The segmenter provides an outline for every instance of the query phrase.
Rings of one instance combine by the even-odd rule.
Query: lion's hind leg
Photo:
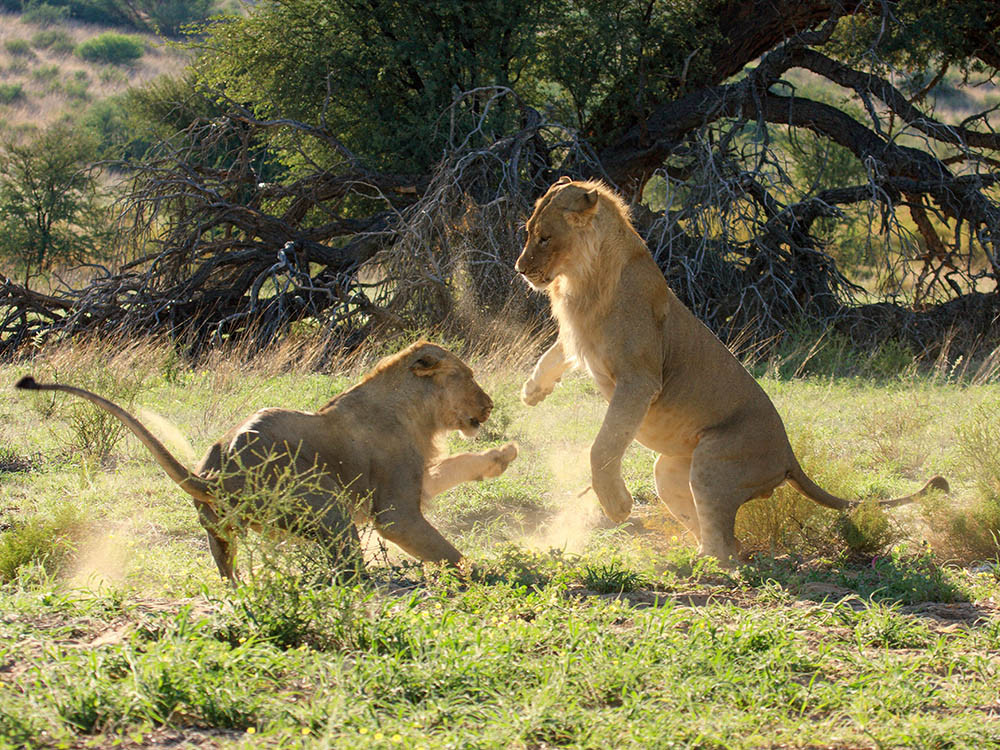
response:
[[[236,544],[236,534],[234,529],[222,522],[214,509],[206,503],[196,503],[198,510],[199,521],[205,530],[208,538],[209,549],[217,566],[220,576],[234,586],[238,585],[239,579],[235,566]]]
[[[293,463],[294,470],[289,481],[278,483],[276,494],[285,496],[278,501],[279,514],[274,517],[276,524],[294,535],[314,541],[322,551],[324,568],[335,578],[349,580],[363,574],[365,569],[360,537],[353,518],[356,512],[364,518],[368,515],[367,505],[371,499],[342,486],[336,478],[322,469],[316,469],[317,459],[300,456]]]
[[[753,436],[747,437],[738,430],[705,435],[696,448],[692,457],[690,484],[701,528],[700,554],[716,557],[724,566],[738,563],[740,548],[734,532],[737,512],[744,503],[756,497],[764,496],[785,480],[785,467],[776,462],[767,445]]]
[[[674,517],[684,525],[694,536],[700,542],[701,532],[695,501],[690,486],[691,458],[660,455],[654,465],[654,478],[658,496]]]

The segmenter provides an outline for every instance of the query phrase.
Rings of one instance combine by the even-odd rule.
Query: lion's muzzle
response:
[[[478,412],[468,415],[465,419],[460,429],[468,437],[474,437],[483,423],[487,421],[493,409],[493,402],[486,393],[479,389],[477,396],[479,403],[479,408]]]
[[[534,263],[528,249],[526,247],[515,264],[515,269],[535,290],[542,290],[552,281],[551,276],[547,273],[545,268],[533,268]]]

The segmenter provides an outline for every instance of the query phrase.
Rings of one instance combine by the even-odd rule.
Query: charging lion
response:
[[[343,563],[357,568],[361,566],[359,538],[354,523],[372,522],[380,534],[420,560],[457,564],[462,556],[423,516],[421,505],[430,498],[461,483],[501,475],[518,453],[515,443],[483,452],[440,456],[439,440],[447,431],[458,430],[471,439],[490,415],[494,403],[475,381],[471,369],[455,355],[434,344],[420,341],[378,363],[358,384],[338,395],[315,413],[273,407],[258,411],[213,444],[192,474],[139,421],[112,402],[85,390],[67,385],[39,383],[29,376],[17,382],[17,388],[66,392],[88,400],[115,416],[139,438],[170,478],[194,499],[220,575],[235,584],[238,580],[234,564],[236,531],[243,525],[255,526],[253,509],[232,503],[243,492],[252,504],[267,502],[267,491],[292,493],[297,504],[285,502],[271,518],[276,525],[295,531],[307,530]],[[316,516],[311,524],[290,516],[295,510]]]
[[[781,418],[762,388],[715,335],[676,298],[630,220],[627,207],[617,195],[599,182],[574,182],[564,176],[539,199],[527,224],[527,241],[515,267],[533,288],[547,292],[559,329],[557,342],[542,355],[522,390],[523,402],[534,406],[547,396],[570,365],[585,367],[610,405],[591,450],[592,485],[608,518],[620,524],[631,512],[632,498],[621,477],[622,456],[634,438],[659,454],[654,467],[657,495],[700,542],[700,551],[730,565],[739,553],[733,527],[738,507],[754,498],[767,497],[784,482],[823,506],[844,510],[852,504],[821,489],[803,472],[790,446]],[[880,503],[887,506],[908,502],[932,489],[948,490],[948,482],[936,475],[916,494]]]

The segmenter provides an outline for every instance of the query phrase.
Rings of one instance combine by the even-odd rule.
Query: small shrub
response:
[[[840,517],[837,525],[840,536],[850,555],[856,559],[870,559],[885,553],[897,540],[897,536],[884,509],[874,500],[866,500],[854,508],[851,512]]]
[[[996,450],[1000,442],[1000,406],[981,407],[971,420],[960,426],[957,430],[960,452],[973,469],[978,489],[986,499],[1000,500],[1000,451]]]
[[[85,455],[100,461],[110,456],[126,433],[126,428],[117,418],[89,403],[82,402],[73,404],[68,421],[74,432],[76,447]],[[106,373],[98,373],[91,379],[96,383],[87,390],[96,390],[125,408],[130,409],[142,385],[141,379],[124,378],[120,380]]]
[[[89,86],[89,81],[86,76],[82,77],[78,75],[72,79],[64,83],[61,88],[62,93],[68,98],[80,101],[86,101],[90,99]],[[83,71],[78,71],[78,73],[83,73]]]
[[[48,50],[56,54],[65,55],[72,53],[76,46],[72,38],[68,33],[61,29],[44,29],[34,34],[31,39],[31,43],[34,48]]]
[[[935,541],[949,557],[964,561],[994,559],[1000,551],[1000,452],[996,449],[1000,441],[1000,406],[981,407],[972,418],[956,429],[959,452],[974,477],[978,497],[960,507],[940,496],[932,496],[921,503],[922,512],[930,527],[939,533]]]
[[[98,71],[98,78],[101,83],[105,85],[119,85],[127,83],[128,77],[126,73],[118,68],[108,67]]]
[[[22,84],[16,83],[0,83],[0,104],[9,105],[24,100],[25,96]]]
[[[85,61],[117,65],[130,65],[144,55],[144,43],[137,38],[112,32],[106,32],[81,43],[76,49],[76,54]]]
[[[73,506],[64,506],[54,518],[34,517],[15,522],[9,529],[0,533],[0,581],[7,582],[14,580],[22,568],[32,563],[39,563],[47,572],[56,572],[75,547],[73,539],[81,525],[79,514]]]
[[[31,77],[36,81],[43,84],[50,83],[59,78],[61,74],[61,70],[59,66],[55,64],[48,64],[36,67],[31,73]]]
[[[26,2],[21,17],[22,22],[45,27],[58,25],[65,22],[71,13],[69,5],[56,6],[43,2]]]
[[[626,568],[616,561],[610,563],[585,567],[581,578],[584,586],[601,594],[620,593],[628,593],[636,590],[646,584],[643,577],[639,574]]]
[[[167,0],[162,2],[152,3],[147,6],[149,24],[159,33],[169,36],[178,36],[184,27],[190,24],[200,23],[207,20],[213,9],[213,0]]]
[[[72,430],[74,451],[91,460],[103,461],[112,454],[128,430],[117,418],[87,401],[63,394],[39,393],[31,395],[31,402],[35,411],[45,417],[57,413]],[[128,370],[122,367],[112,367],[106,362],[95,361],[92,366],[79,369],[86,376],[73,379],[73,384],[101,395],[129,411],[143,385],[143,374],[135,370]],[[52,380],[60,381],[58,374],[54,374]]]
[[[36,56],[29,41],[25,39],[18,38],[5,41],[4,45],[6,52],[12,56],[28,59],[32,59]]]

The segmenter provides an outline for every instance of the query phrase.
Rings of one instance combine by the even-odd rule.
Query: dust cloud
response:
[[[159,436],[168,449],[183,463],[189,466],[195,462],[196,454],[191,444],[180,430],[171,422],[155,412],[145,409],[140,409],[139,414],[143,423]]]
[[[554,515],[544,521],[536,528],[518,541],[524,547],[538,551],[556,549],[575,554],[582,553],[589,542],[593,532],[602,522],[603,516],[595,495],[590,486],[590,445],[557,445],[549,451],[548,459],[553,478],[552,495],[557,510]]]
[[[105,586],[121,583],[124,579],[128,559],[126,539],[127,535],[123,530],[96,533],[84,539],[79,545],[74,566],[68,578],[68,584],[75,588],[98,589]]]

